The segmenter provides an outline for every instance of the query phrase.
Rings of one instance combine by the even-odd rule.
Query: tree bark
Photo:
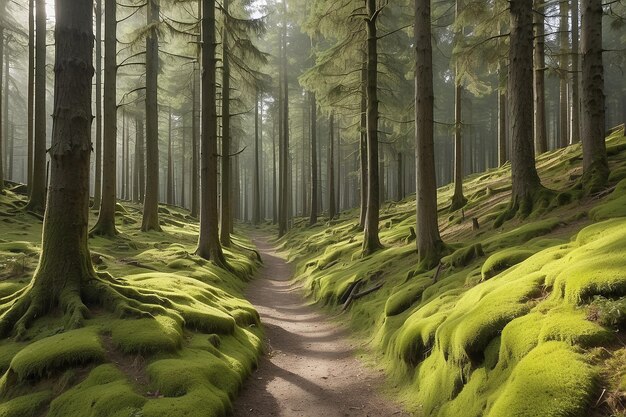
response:
[[[159,0],[148,0],[147,26],[152,26],[146,39],[146,99],[145,103],[146,121],[146,181],[143,216],[141,230],[145,232],[153,230],[160,231],[158,208],[159,196],[159,154],[158,141],[159,137],[158,126],[159,111],[158,106],[158,74],[159,70],[158,43],[158,35],[155,27],[159,21]]]
[[[532,91],[533,75],[533,37],[532,4],[525,0],[511,0],[510,5],[511,20],[508,83],[508,110],[512,143],[511,158],[512,184],[512,201],[509,209],[502,221],[519,211],[523,215],[529,214],[532,209],[536,193],[542,187],[536,170],[533,137],[533,95]]]
[[[35,136],[33,154],[33,171],[32,184],[30,188],[29,202],[27,206],[27,210],[39,213],[43,213],[45,207],[46,193],[46,80],[46,19],[45,0],[36,0],[36,52],[35,75],[35,122],[34,130]]]
[[[580,69],[579,48],[579,0],[572,0],[572,10],[571,14],[572,42],[571,65],[572,76],[571,89],[572,90],[571,97],[571,116],[570,139],[570,143],[575,143],[580,142],[581,138],[580,133],[580,86],[579,73]]]
[[[535,150],[538,155],[547,152],[546,112],[545,107],[545,27],[544,29],[545,20],[544,16],[545,8],[543,0],[535,0],[534,27],[535,27],[534,36],[534,55],[533,87],[534,95],[534,134]]]
[[[13,331],[21,338],[30,323],[40,316],[57,307],[66,314],[70,326],[80,325],[87,310],[81,299],[86,287],[95,277],[88,249],[89,182],[91,142],[92,58],[93,47],[92,0],[56,0],[56,44],[54,128],[52,132],[50,186],[42,233],[42,251],[37,269],[28,289],[0,319],[0,335],[4,336]]]
[[[187,208],[186,201],[186,157],[187,145],[185,117],[182,116],[181,130],[182,134],[182,142],[181,140],[182,147],[180,160],[181,162],[181,170],[180,203],[180,207]]]
[[[605,137],[605,107],[604,84],[604,72],[602,54],[602,0],[581,0],[582,16],[582,35],[581,40],[582,62],[582,96],[583,100],[582,123],[583,171],[583,184],[586,192],[594,192],[603,187],[607,182],[609,173],[606,150]]]
[[[216,264],[221,267],[227,266],[219,239],[218,224],[217,153],[217,125],[216,92],[216,55],[215,0],[202,0],[202,22],[201,26],[202,34],[202,106],[201,162],[200,179],[201,192],[200,199],[200,228],[197,255]]]
[[[230,64],[229,57],[227,24],[223,24],[222,31],[222,39],[221,43],[222,47],[222,104],[221,108],[222,112],[221,169],[221,199],[220,236],[220,241],[223,247],[230,247],[231,243],[231,236],[230,236],[233,220],[233,209],[232,205],[233,187],[231,175],[232,166],[230,157],[231,151],[230,106]],[[229,0],[223,0],[223,6],[224,22],[227,18],[229,5]]]
[[[280,128],[282,135],[282,141],[279,152],[281,156],[280,165],[280,176],[279,180],[280,186],[279,223],[279,229],[278,234],[280,238],[287,233],[288,227],[290,208],[290,188],[291,182],[289,178],[291,171],[289,167],[290,162],[289,157],[289,98],[288,83],[287,60],[287,23],[286,19],[287,11],[287,0],[283,0],[282,30],[281,66],[282,70],[282,95],[280,103],[282,110],[282,124]]]
[[[5,147],[4,141],[8,139],[4,137],[5,131],[5,125],[8,121],[5,117],[5,112],[3,111],[4,101],[4,86],[5,84],[3,78],[4,42],[4,35],[5,29],[3,23],[0,23],[0,193],[4,188],[4,165],[5,155],[3,154]],[[6,13],[6,3],[2,2],[0,5],[0,11],[2,14]],[[8,71],[6,76],[8,79]],[[7,90],[6,94],[8,94]]]
[[[29,7],[28,24],[28,77],[27,118],[28,116],[27,125],[27,185],[29,192],[32,186],[33,166],[34,136],[34,109],[35,77],[35,0],[29,0],[28,7]]]
[[[278,221],[277,198],[277,172],[276,149],[276,121],[274,118],[273,122],[272,145],[272,159],[273,163],[272,174],[273,178],[272,201],[272,223],[276,225]]]
[[[166,183],[166,201],[168,205],[175,205],[174,196],[174,168],[173,163],[172,140],[172,110],[170,105],[168,109],[168,159]]]
[[[452,197],[450,210],[454,211],[463,207],[467,201],[463,193],[463,160],[464,154],[463,150],[462,129],[462,110],[463,88],[460,78],[460,66],[458,56],[455,60],[455,105],[454,109],[455,115],[454,142],[455,146],[454,185],[454,193]],[[455,44],[459,45],[464,35],[462,27],[455,35]],[[455,10],[455,18],[457,20],[462,9],[461,0],[457,0]]]
[[[367,146],[368,146],[367,133],[367,61],[364,53],[361,71],[360,118],[359,152],[360,160],[360,204],[359,227],[360,230],[364,231],[367,211],[368,185],[368,177]]]
[[[404,197],[404,176],[403,157],[403,153],[398,151],[397,156],[397,190],[396,197],[397,201],[401,201]]]
[[[329,206],[328,215],[330,220],[334,219],[336,212],[335,184],[334,165],[334,115],[332,112],[329,119],[329,134],[328,151],[327,162],[328,168],[327,187]]]
[[[260,129],[259,124],[259,98],[260,100],[258,90],[255,95],[255,126],[254,149],[253,186],[253,198],[252,219],[252,223],[257,226],[260,222],[261,202],[260,183],[260,162],[259,164],[260,150],[259,133]]]
[[[377,29],[376,25],[379,12],[376,6],[376,0],[367,0],[367,17],[366,21],[367,35],[367,114],[368,168],[368,191],[367,208],[364,231],[363,251],[364,255],[369,255],[382,247],[378,235],[380,198],[379,191],[378,118],[379,114],[378,109],[377,85],[378,75]]]
[[[199,199],[198,192],[199,194],[198,147],[199,132],[198,113],[198,92],[199,88],[198,83],[198,74],[196,69],[194,67],[192,93],[192,148],[191,179],[191,216],[197,219],[199,212]]]
[[[415,40],[416,56],[415,89],[416,168],[417,230],[416,239],[419,261],[424,268],[429,269],[437,265],[442,254],[443,244],[441,240],[438,227],[437,206],[437,193],[434,148],[434,104],[431,29],[431,9],[430,0],[415,0]]]
[[[104,93],[103,106],[104,114],[102,190],[99,214],[97,222],[91,232],[92,234],[112,237],[117,234],[115,219],[116,203],[117,197],[116,193],[117,137],[117,102],[116,98],[117,84],[117,40],[116,36],[117,26],[115,2],[105,2],[105,26],[104,59]]]
[[[563,148],[567,146],[569,137],[568,132],[568,86],[569,54],[569,31],[568,26],[569,0],[559,0],[559,7],[560,20],[559,29],[559,44],[560,48],[559,55],[559,141],[559,147]]]
[[[310,109],[311,114],[310,127],[310,139],[311,163],[310,167],[311,173],[310,208],[309,225],[311,226],[317,223],[318,211],[318,173],[317,169],[318,165],[317,148],[317,106],[315,93],[311,92],[310,95]]]
[[[144,131],[143,119],[139,116],[135,116],[135,123],[136,134],[135,147],[135,153],[134,188],[134,196],[133,200],[138,203],[143,200],[145,180],[144,146]]]
[[[96,112],[95,123],[95,158],[94,193],[93,207],[100,207],[102,191],[102,0],[95,0],[95,24],[96,28],[95,35],[95,57],[96,63],[95,76],[96,80],[95,89]]]

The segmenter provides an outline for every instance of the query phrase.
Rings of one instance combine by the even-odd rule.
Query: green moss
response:
[[[595,391],[596,374],[591,366],[585,362],[584,357],[574,351],[569,345],[559,342],[549,342],[540,345],[523,358],[515,369],[500,395],[487,415],[489,417],[524,417],[531,416],[554,417],[583,417],[587,415],[587,408],[591,401]]]
[[[48,337],[30,344],[14,356],[9,369],[16,374],[19,380],[30,378],[40,378],[61,369],[104,360],[105,353],[100,341],[97,327],[88,327],[82,329],[74,330]]]
[[[51,391],[41,391],[18,397],[0,404],[0,417],[35,417],[39,415],[45,405],[49,400],[51,396]]]
[[[611,195],[607,198],[606,202],[596,206],[589,211],[589,217],[596,221],[626,216],[626,179],[619,182]]]
[[[415,279],[408,285],[403,285],[387,299],[385,306],[385,316],[393,316],[399,314],[409,308],[413,304],[419,300],[424,290],[433,283],[431,277],[420,277],[422,278]]]
[[[533,255],[535,251],[526,249],[514,248],[510,248],[508,249],[502,250],[488,257],[482,267],[481,271],[482,279],[485,280],[490,278],[518,264]]]
[[[132,320],[116,320],[110,323],[111,335],[113,341],[118,349],[125,353],[139,353],[143,354],[157,352],[169,352],[177,350],[182,345],[182,329],[180,323],[176,320],[172,318],[164,316],[156,316],[155,318],[151,318]]]
[[[463,248],[458,249],[451,254],[443,258],[442,259],[442,263],[452,266],[456,268],[462,267],[466,267],[475,260],[485,255],[481,243],[478,244],[473,244]]]

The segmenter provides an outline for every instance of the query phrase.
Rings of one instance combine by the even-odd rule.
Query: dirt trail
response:
[[[234,417],[261,416],[306,417],[343,417],[347,416],[378,417],[409,416],[401,408],[380,395],[378,390],[385,382],[382,374],[366,368],[354,357],[354,349],[347,339],[347,332],[308,304],[303,298],[299,289],[290,282],[293,270],[264,238],[256,238],[255,242],[264,262],[264,267],[260,270],[258,279],[253,282],[248,290],[249,299],[260,312],[265,329],[269,350],[268,355],[261,359],[258,370],[251,376],[235,403]]]

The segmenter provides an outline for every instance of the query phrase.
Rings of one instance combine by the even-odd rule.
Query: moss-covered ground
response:
[[[161,300],[162,314],[141,318],[122,318],[108,312],[107,306],[89,305],[91,315],[82,329],[65,330],[62,312],[53,313],[36,321],[22,341],[0,340],[0,417],[19,417],[44,416],[118,417],[226,416],[243,381],[255,365],[261,350],[261,338],[258,312],[241,296],[245,285],[257,267],[257,257],[250,242],[235,235],[233,248],[224,251],[234,272],[227,272],[194,255],[198,232],[197,222],[182,209],[162,206],[160,210],[163,232],[140,233],[141,215],[139,204],[123,203],[118,206],[117,226],[120,233],[115,239],[90,238],[92,260],[97,271],[110,273],[113,285],[128,287]],[[40,254],[41,220],[21,210],[26,198],[9,190],[0,197],[0,315],[10,305],[11,295],[28,285]],[[94,224],[97,213],[92,211],[90,221]]]
[[[524,219],[515,218],[496,228],[494,223],[510,201],[510,174],[509,165],[467,178],[464,189],[468,202],[464,208],[451,212],[448,206],[453,192],[453,185],[438,190],[441,235],[452,250],[435,270],[420,271],[411,229],[415,224],[415,196],[381,207],[380,236],[385,249],[363,258],[362,235],[358,230],[358,211],[343,212],[338,220],[308,228],[305,220],[296,221],[294,229],[280,242],[297,265],[297,277],[314,300],[330,309],[345,310],[341,317],[369,342],[375,362],[384,364],[407,407],[420,416],[462,417],[556,417],[623,416],[626,397],[626,305],[626,139],[621,129],[606,140],[612,172],[608,191],[587,197],[580,191],[581,153],[580,144],[541,155],[536,162],[544,185],[554,191],[554,198]],[[476,219],[480,227],[476,231],[471,220]]]

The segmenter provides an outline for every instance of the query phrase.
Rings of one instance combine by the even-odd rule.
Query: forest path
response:
[[[307,303],[298,287],[291,282],[292,269],[265,236],[255,236],[254,241],[262,257],[264,263],[256,280],[252,282],[247,291],[248,298],[259,311],[265,328],[268,352],[260,361],[258,368],[246,383],[234,406],[234,417],[261,416],[306,417],[343,417],[347,416],[374,417],[409,416],[401,408],[382,396],[377,390],[385,383],[383,374],[364,367],[355,357],[354,346],[350,344],[347,331]]]

